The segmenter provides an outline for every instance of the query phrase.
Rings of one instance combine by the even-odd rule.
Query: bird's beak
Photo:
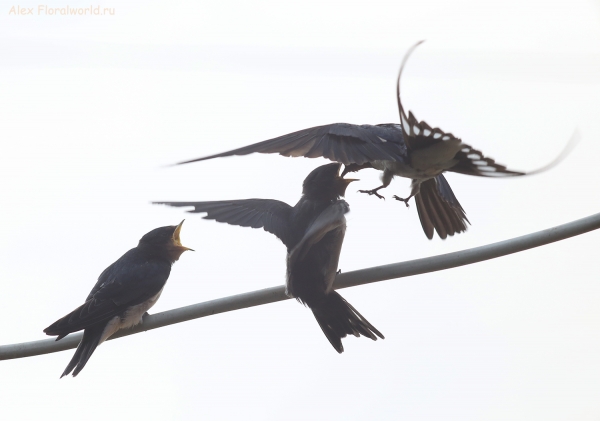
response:
[[[344,178],[345,173],[345,169],[341,176],[339,172],[341,169],[341,164],[342,166],[341,162],[338,167],[338,177],[341,179],[345,186],[346,188],[351,182],[355,181],[359,181],[359,179],[348,178]]]
[[[188,250],[190,251],[194,251],[193,249],[189,248],[186,247],[181,244],[180,238],[180,234],[182,226],[182,225],[185,220],[183,220],[176,228],[173,234],[172,239],[175,246],[183,250],[184,251]]]
[[[338,194],[341,196],[345,196],[345,192],[349,184],[354,181],[358,181],[358,179],[348,178],[348,179],[341,177],[338,176],[338,181],[337,179],[338,187]]]

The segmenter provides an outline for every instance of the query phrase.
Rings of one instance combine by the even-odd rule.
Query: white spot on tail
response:
[[[500,172],[488,172],[484,175],[492,177],[499,177],[497,178],[504,177],[510,177],[511,175],[512,174],[508,174]]]
[[[412,129],[410,125],[404,116],[403,114],[402,116],[402,120],[403,128],[408,132],[407,135],[411,136],[411,131]]]

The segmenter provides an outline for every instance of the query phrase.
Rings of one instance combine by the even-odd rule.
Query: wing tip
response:
[[[172,164],[168,164],[167,167],[173,167],[177,166],[201,161],[206,160],[217,157],[217,155],[212,155],[214,156],[210,156],[198,158],[190,160],[182,161]]]
[[[162,205],[174,207],[176,207],[195,206],[196,205],[192,202],[176,202],[158,201],[154,201],[149,203],[156,205]]]
[[[400,88],[400,82],[403,70],[409,58],[416,48],[420,45],[425,42],[425,39],[418,41],[407,50],[401,63],[397,78],[396,91],[398,110],[400,117],[400,123],[402,128],[403,134],[405,133],[410,136],[410,132],[404,126],[404,122],[407,118],[404,111],[404,108],[401,101]]]
[[[575,148],[582,138],[581,132],[578,126],[574,131],[566,145],[556,158],[555,158],[549,163],[539,168],[532,171],[524,172],[523,175],[533,175],[541,173],[553,168],[561,163]]]

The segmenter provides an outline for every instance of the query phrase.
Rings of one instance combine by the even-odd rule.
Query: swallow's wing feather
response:
[[[420,121],[409,111],[407,116],[401,101],[400,90],[400,80],[405,64],[415,48],[424,41],[420,41],[410,48],[406,54],[401,65],[397,81],[397,100],[404,140],[409,151],[413,152],[429,148],[436,144],[442,143],[446,144],[449,151],[458,150],[453,159],[458,161],[449,171],[470,175],[489,177],[509,177],[526,175],[522,172],[507,170],[505,166],[498,164],[491,158],[487,158],[479,151],[464,143],[451,133],[445,132],[439,128],[431,128],[425,121]]]
[[[207,213],[203,218],[245,227],[258,228],[262,228],[278,237],[287,247],[290,244],[291,238],[289,226],[289,220],[292,209],[292,207],[285,203],[280,201],[268,199],[247,199],[243,200],[210,201],[202,202],[153,202],[156,204],[163,204],[171,206],[182,207],[194,206],[194,210],[190,210],[191,213]]]
[[[294,132],[275,138],[222,153],[178,163],[182,164],[235,155],[245,155],[253,153],[277,153],[284,156],[297,157],[302,156],[310,158],[323,157],[346,165],[353,164],[362,164],[376,160],[382,160],[403,161],[406,156],[406,149],[403,142],[401,130],[390,125],[356,125],[344,123],[335,123],[327,125],[314,127]]]
[[[69,333],[84,329],[122,314],[127,308],[144,302],[156,295],[164,286],[170,273],[171,266],[168,262],[156,261],[149,261],[137,258],[137,249],[132,249],[102,273],[99,282],[92,291],[93,293],[84,304],[46,328],[44,332],[49,335],[57,335],[61,337]]]
[[[408,59],[413,52],[423,41],[419,41],[409,49],[405,55],[401,64],[397,79],[396,91],[398,108],[400,116],[401,125],[405,143],[409,151],[413,152],[421,149],[425,149],[437,143],[445,142],[460,143],[460,139],[458,139],[450,133],[447,133],[438,128],[431,128],[426,122],[417,120],[413,113],[409,111],[407,116],[401,100],[400,89],[400,82],[402,73]]]
[[[94,294],[100,290],[110,279],[113,272],[115,266],[119,264],[120,259],[109,266],[102,272],[98,278],[97,282],[88,295],[85,302],[93,298]]]
[[[455,155],[455,159],[459,162],[448,171],[469,175],[485,177],[510,177],[527,175],[525,174],[527,173],[509,170],[504,166],[496,163],[493,159],[485,157],[482,152],[479,151],[466,144],[462,143],[460,151]]]
[[[300,241],[289,253],[288,260],[288,268],[293,268],[297,262],[305,260],[310,253],[312,260],[320,262],[319,266],[323,265],[323,269],[325,273],[325,291],[328,292],[332,290],[332,286],[336,276],[340,253],[345,233],[346,221],[344,215],[349,212],[349,204],[343,200],[339,200],[329,206],[321,212],[317,218],[309,225]],[[288,292],[293,294],[295,280],[291,278],[294,270],[291,270],[288,276]],[[328,241],[322,242],[325,236],[329,236]]]
[[[345,213],[349,212],[349,206],[343,199],[338,201],[324,209],[314,221],[310,224],[305,233],[299,242],[290,252],[290,256],[301,259],[305,256],[307,252],[312,246],[320,241],[326,234],[335,229],[345,225]]]

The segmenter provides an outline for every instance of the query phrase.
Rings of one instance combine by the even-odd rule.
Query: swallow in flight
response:
[[[229,151],[178,163],[183,164],[222,157],[255,153],[277,153],[284,156],[323,157],[346,165],[342,175],[366,168],[374,168],[381,171],[382,185],[372,190],[360,190],[360,192],[384,198],[378,191],[389,185],[395,176],[411,178],[411,192],[407,198],[394,197],[408,206],[408,200],[414,196],[421,225],[428,239],[433,239],[434,229],[441,239],[466,231],[468,220],[464,211],[443,174],[446,171],[481,177],[511,177],[529,175],[547,170],[562,160],[574,142],[569,143],[563,152],[549,164],[534,171],[524,172],[509,170],[453,135],[416,119],[411,111],[406,115],[400,96],[400,77],[409,56],[422,40],[409,49],[404,58],[397,79],[396,94],[401,124],[358,125],[343,123],[337,123],[309,128]]]

